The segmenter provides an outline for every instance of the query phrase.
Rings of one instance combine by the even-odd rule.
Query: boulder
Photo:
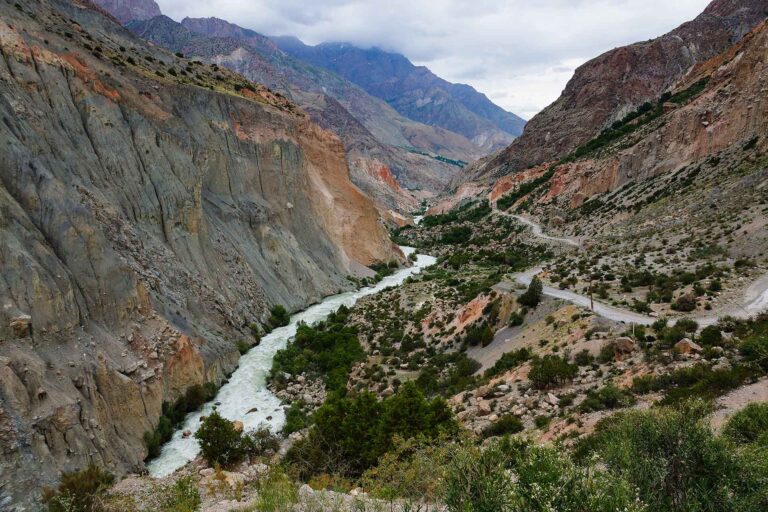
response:
[[[703,351],[702,347],[692,341],[688,338],[684,338],[675,344],[674,348],[676,352],[685,355],[697,353],[701,353]]]
[[[236,432],[242,432],[244,429],[244,425],[242,421],[238,420],[237,420],[233,422],[233,426]]]
[[[490,405],[487,401],[482,400],[478,402],[477,407],[477,416],[485,416],[490,415],[492,411]]]
[[[32,317],[26,314],[22,314],[12,318],[9,323],[9,326],[13,333],[16,338],[25,338],[30,336],[32,332],[31,318]]]

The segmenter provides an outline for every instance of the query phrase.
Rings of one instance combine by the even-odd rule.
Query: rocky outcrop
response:
[[[689,72],[694,65],[707,60],[725,51],[764,19],[768,12],[768,6],[764,0],[714,0],[698,18],[658,38],[609,51],[579,67],[559,98],[528,123],[522,136],[515,140],[507,149],[492,157],[475,163],[454,179],[453,188],[465,181],[482,181],[487,183],[501,177],[568,154],[647,101],[654,101]]]
[[[249,324],[263,320],[268,305],[279,303],[295,310],[352,285],[347,277],[366,265],[399,257],[370,200],[350,182],[343,146],[337,137],[314,124],[290,102],[228,71],[195,63],[148,45],[85,3],[56,0],[31,0],[19,8],[0,3],[0,156],[0,405],[0,507],[28,503],[44,484],[54,484],[60,470],[73,470],[94,461],[117,474],[140,469],[145,452],[142,435],[156,426],[163,400],[173,400],[192,384],[222,381],[238,362],[236,342],[250,336]]]
[[[150,19],[161,14],[160,8],[154,0],[92,0],[114,16],[122,23],[126,23],[135,20],[143,20]]]
[[[764,21],[739,43],[724,53],[697,66],[677,89],[684,89],[704,78],[710,79],[706,89],[690,103],[670,111],[654,122],[621,140],[617,145],[596,156],[557,166],[548,190],[539,200],[544,203],[556,203],[571,208],[578,207],[591,197],[617,189],[632,181],[643,181],[660,175],[672,173],[701,162],[720,152],[733,150],[737,153],[744,153],[743,149],[753,145],[757,151],[765,152],[768,142],[764,134],[768,132],[768,95],[768,71],[766,59],[768,44],[768,24]]]

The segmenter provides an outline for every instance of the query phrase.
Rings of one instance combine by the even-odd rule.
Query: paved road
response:
[[[747,290],[742,303],[728,307],[724,312],[718,315],[691,316],[701,327],[717,323],[720,317],[729,315],[739,318],[747,318],[768,310],[768,274],[755,281]],[[594,300],[594,312],[601,316],[614,321],[647,325],[653,324],[656,318],[602,303]],[[533,233],[536,237],[569,245],[574,247],[581,248],[580,242],[574,239],[553,237],[545,234],[541,226],[533,221],[524,217],[498,211],[502,215],[515,218],[531,228]],[[586,308],[590,310],[591,302],[589,297],[566,290],[543,286],[543,294],[573,303]],[[534,276],[542,271],[541,266],[516,275],[515,281],[524,285],[528,286]],[[671,319],[672,324],[676,321]]]

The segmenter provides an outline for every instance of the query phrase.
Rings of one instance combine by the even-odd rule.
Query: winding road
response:
[[[746,291],[742,303],[728,306],[724,311],[717,315],[705,315],[688,317],[696,321],[701,327],[716,324],[721,316],[731,316],[739,318],[747,318],[768,310],[768,275],[764,275],[753,283]],[[589,297],[566,290],[544,286],[543,291],[544,295],[563,300],[591,310],[592,303],[596,314],[613,321],[643,325],[651,325],[657,318],[602,303],[598,301],[592,302]],[[527,218],[495,210],[501,215],[513,218],[530,227],[534,236],[546,240],[564,244],[581,249],[581,242],[572,238],[562,238],[550,236],[545,233],[541,225]],[[537,267],[515,275],[515,281],[525,286],[529,285],[534,277],[543,271],[542,267]],[[670,319],[670,323],[674,324],[678,319]]]

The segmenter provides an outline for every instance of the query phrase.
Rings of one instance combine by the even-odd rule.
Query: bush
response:
[[[214,383],[207,383],[202,385],[196,384],[187,388],[185,394],[178,398],[172,405],[168,402],[162,403],[162,414],[154,431],[144,433],[144,439],[148,454],[145,460],[150,460],[160,455],[162,445],[171,439],[175,428],[183,422],[187,414],[197,410],[216,396],[217,388]]]
[[[496,437],[518,433],[524,430],[524,426],[521,420],[516,416],[509,414],[502,417],[485,428],[483,432],[485,437]]]
[[[625,480],[590,465],[582,467],[576,465],[565,452],[552,447],[530,446],[523,442],[504,439],[490,444],[486,450],[463,446],[454,449],[445,481],[444,501],[449,512],[571,512],[641,512],[645,507],[638,502],[632,488]]]
[[[47,505],[49,512],[95,512],[101,510],[100,500],[114,481],[114,477],[97,466],[91,463],[86,469],[74,472],[64,473],[59,484],[56,489],[47,488],[43,490],[43,502]]]
[[[588,366],[594,363],[594,358],[591,354],[588,349],[584,349],[577,353],[574,358],[574,363],[578,366]]]
[[[286,420],[282,430],[282,433],[286,435],[302,430],[309,426],[310,421],[304,409],[305,405],[303,401],[296,401],[291,403],[290,407],[286,412]]]
[[[713,325],[704,328],[700,334],[698,340],[702,345],[706,347],[715,346],[722,346],[723,341],[723,337],[721,332],[719,328]]]
[[[290,323],[290,315],[284,306],[280,305],[276,305],[271,308],[270,312],[270,316],[268,320],[268,324],[272,329],[276,328],[286,326]]]
[[[519,366],[533,357],[532,351],[529,348],[525,347],[514,351],[505,353],[497,360],[493,367],[486,370],[484,374],[486,378],[492,377],[513,369]]]
[[[302,478],[306,479],[313,475],[325,473],[353,477],[358,477],[369,468],[389,449],[395,437],[406,439],[422,437],[433,440],[445,433],[452,434],[457,431],[457,425],[446,402],[441,399],[427,400],[414,384],[409,382],[403,385],[393,396],[381,401],[368,391],[354,397],[331,396],[314,414],[314,427],[306,438],[294,445],[286,456],[286,460],[294,466]]]
[[[220,415],[215,409],[202,423],[195,435],[200,444],[202,456],[210,466],[218,464],[224,466],[235,464],[243,460],[248,452],[248,442],[241,432],[237,431],[233,423]]]
[[[520,311],[514,311],[510,316],[508,325],[511,327],[521,326],[524,323],[525,317]]]
[[[613,473],[637,486],[641,499],[647,503],[650,510],[669,511],[733,511],[733,494],[737,491],[740,469],[729,445],[712,433],[706,420],[709,409],[702,401],[688,402],[677,409],[665,407],[642,411],[630,411],[606,418],[599,423],[594,434],[581,443],[577,452],[583,457],[590,453],[598,454]]]
[[[160,512],[196,512],[199,508],[201,504],[201,500],[198,489],[193,477],[189,476],[178,479],[174,484],[162,486],[159,493],[161,497]]]
[[[759,441],[763,445],[768,446],[768,403],[753,403],[735,414],[728,421],[724,430],[724,434],[733,441],[740,444],[747,444]]]
[[[630,394],[618,388],[614,384],[609,384],[597,391],[590,391],[585,399],[580,406],[581,411],[589,412],[627,407],[635,403],[634,397]]]
[[[355,362],[363,359],[365,355],[354,329],[346,325],[349,309],[343,306],[338,311],[330,315],[326,321],[310,326],[302,323],[298,327],[296,337],[289,342],[285,349],[278,351],[274,358],[270,376],[272,380],[280,379],[283,373],[294,375],[309,373],[323,378],[329,390],[340,390],[346,387],[349,372]]]
[[[529,376],[534,386],[539,389],[544,389],[549,387],[561,385],[573,379],[576,375],[578,371],[578,366],[569,363],[566,359],[553,355],[547,355],[542,358],[533,361],[531,370]]]
[[[543,286],[541,281],[538,277],[534,276],[526,291],[518,299],[519,304],[532,308],[536,308],[541,301],[542,298]]]

